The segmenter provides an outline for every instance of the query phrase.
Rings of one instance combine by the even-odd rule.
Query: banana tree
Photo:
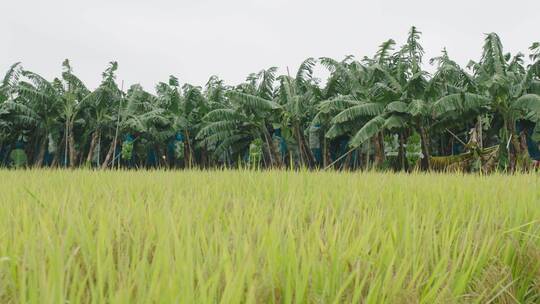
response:
[[[10,105],[15,112],[18,120],[22,122],[23,132],[27,131],[33,144],[30,148],[37,147],[37,153],[30,149],[30,155],[34,155],[32,162],[34,166],[41,167],[43,163],[48,144],[52,144],[55,139],[51,136],[59,129],[60,124],[58,120],[62,106],[62,96],[57,86],[47,80],[41,76],[33,72],[24,70],[20,73],[24,78],[19,81],[17,87],[17,96]]]
[[[96,165],[100,167],[107,162],[102,162],[102,143],[105,137],[110,137],[115,141],[114,135],[116,118],[114,115],[118,112],[118,108],[123,98],[123,94],[116,84],[116,72],[119,65],[115,62],[110,62],[106,69],[102,74],[102,81],[99,87],[83,98],[81,107],[84,107],[84,118],[87,125],[87,131],[91,138],[87,151],[86,163],[91,164],[94,160],[94,155]],[[114,145],[110,146],[114,149]]]
[[[74,125],[76,120],[79,118],[79,114],[85,104],[81,102],[90,92],[79,78],[73,74],[73,70],[67,58],[63,63],[64,72],[62,74],[62,81],[55,79],[58,83],[62,94],[62,104],[60,116],[64,121],[64,141],[63,139],[65,149],[64,154],[64,164],[68,164],[68,154],[70,167],[75,167],[78,161],[79,151],[77,150]],[[83,120],[80,122],[84,123],[86,121]]]
[[[340,62],[333,59],[324,57],[318,60],[331,73],[323,89],[316,88],[319,101],[315,104],[315,112],[310,125],[310,131],[320,139],[321,135],[316,133],[322,133],[322,156],[323,166],[326,168],[332,160],[330,151],[331,141],[340,135],[344,134],[343,128],[335,129],[336,136],[327,136],[328,132],[332,129],[333,125],[331,121],[334,116],[349,106],[355,105],[357,101],[350,93],[350,86],[355,84],[348,70],[353,59],[350,55]]]
[[[438,142],[437,147],[439,157],[448,153],[448,144],[452,147],[455,139],[452,134],[461,134],[468,126],[477,114],[472,111],[469,113],[457,110],[456,105],[478,102],[484,103],[487,101],[480,96],[471,95],[477,92],[476,84],[472,76],[463,69],[454,61],[449,56],[445,48],[440,56],[430,59],[430,63],[436,66],[436,70],[429,82],[426,91],[426,97],[433,105],[432,110],[433,122],[429,128],[434,135],[434,142]],[[446,105],[437,101],[447,96],[453,96],[454,101]],[[474,116],[468,118],[469,114]],[[482,141],[480,141],[480,148],[482,145]]]
[[[475,84],[473,92],[461,92],[447,95],[439,99],[435,104],[436,111],[435,115],[447,115],[448,112],[463,116],[459,119],[464,119],[467,114],[474,113],[487,114],[493,117],[490,129],[496,134],[500,146],[499,151],[499,165],[502,169],[507,168],[511,171],[515,170],[517,163],[523,152],[515,126],[517,120],[528,116],[524,111],[524,106],[530,104],[529,102],[517,102],[533,84],[533,77],[527,73],[523,65],[523,55],[519,54],[513,57],[509,54],[504,54],[502,44],[497,34],[491,32],[485,38],[481,60],[477,63],[472,61],[467,66],[472,69]]]
[[[538,142],[540,142],[540,43],[534,42],[530,48],[531,54],[529,56],[532,62],[527,68],[525,76],[520,86],[522,96],[519,96],[512,105],[511,107],[518,119],[535,123],[531,130],[527,131],[526,138],[529,154],[535,154],[534,152],[538,150]],[[537,155],[535,155],[535,161],[539,160]]]
[[[313,68],[316,61],[312,58],[307,58],[300,66],[294,78],[288,75],[279,76],[280,83],[277,100],[282,107],[281,116],[281,123],[280,125],[282,133],[289,130],[297,146],[300,163],[304,166],[312,168],[316,165],[316,160],[306,136],[306,131],[309,127],[315,113],[316,108],[315,106],[318,101],[319,97],[313,78]]]
[[[399,148],[398,157],[401,169],[407,169],[405,146],[412,129],[420,134],[423,157],[422,162],[422,168],[429,169],[430,142],[428,130],[430,104],[427,100],[425,92],[428,84],[427,73],[421,69],[422,57],[424,52],[422,47],[419,43],[420,33],[416,28],[412,27],[405,45],[396,53],[389,55],[393,45],[393,41],[388,41],[382,44],[380,49],[373,60],[365,60],[368,65],[365,69],[367,93],[362,96],[360,102],[344,110],[335,116],[332,121],[337,128],[341,124],[354,121],[361,117],[369,119],[362,126],[354,131],[349,145],[354,149],[375,136],[385,130],[396,132],[399,138]]]
[[[355,60],[350,56],[340,62],[327,58],[322,58],[321,63],[329,69],[332,74],[322,94],[329,98],[319,103],[319,111],[313,120],[313,124],[322,125],[326,131],[325,139],[334,140],[345,137],[350,137],[372,117],[378,114],[385,101],[392,98],[388,98],[387,90],[374,80],[377,76],[376,71],[377,62],[365,59],[363,63]],[[382,132],[373,137],[375,145],[375,165],[381,164],[384,159]],[[385,47],[391,48],[392,41],[385,43]],[[369,153],[366,158],[369,159]],[[367,65],[372,65],[372,68]]]
[[[115,138],[122,138],[133,134],[137,134],[139,138],[144,138],[147,143],[149,148],[158,150],[158,155],[164,155],[164,151],[160,151],[167,138],[170,137],[170,129],[168,129],[169,121],[165,110],[161,105],[157,97],[146,91],[140,85],[136,84],[131,86],[120,106],[117,114],[117,128]],[[114,155],[115,148],[111,147],[102,166],[105,167],[111,162],[113,166],[118,155]],[[110,145],[116,145],[116,139]]]
[[[248,148],[251,141],[260,138],[265,147],[266,157],[269,166],[273,167],[277,167],[281,166],[281,159],[276,151],[270,134],[268,130],[266,116],[271,112],[280,108],[278,104],[268,100],[252,95],[236,91],[230,91],[226,94],[231,101],[231,105],[225,105],[221,108],[215,109],[209,112],[203,119],[205,124],[196,137],[204,143],[217,146],[214,153],[218,155],[229,151],[233,154],[238,154]]]
[[[201,144],[211,148],[213,153],[216,158],[233,159],[240,157],[246,152],[249,147],[251,142],[257,138],[260,132],[260,127],[252,119],[241,105],[237,103],[223,104],[218,108],[212,110],[203,117],[203,125],[196,138]]]
[[[330,79],[337,78],[335,87],[340,87],[339,96],[328,102],[321,102],[322,109],[328,111],[328,106],[335,105],[343,106],[335,109],[331,115],[331,126],[326,134],[327,138],[334,138],[347,134],[353,139],[363,127],[366,127],[361,134],[368,130],[375,131],[366,138],[356,137],[354,144],[351,140],[350,144],[353,148],[357,148],[369,140],[373,140],[375,153],[375,166],[379,166],[384,160],[385,156],[384,152],[383,127],[374,128],[376,120],[370,123],[372,119],[384,113],[386,107],[395,102],[404,99],[405,88],[407,79],[401,75],[408,72],[404,63],[403,50],[397,53],[393,53],[395,41],[391,39],[382,43],[373,58],[364,58],[361,62],[345,60],[341,62],[336,62],[330,59],[323,59],[323,64],[329,67],[333,74]],[[415,57],[414,62],[421,61],[421,54],[417,57],[415,48],[412,53]],[[413,40],[416,48],[422,48]],[[414,35],[418,35],[415,29]],[[416,76],[417,80],[422,78]]]
[[[184,132],[185,148],[184,146],[185,158],[185,163],[190,167],[196,164],[196,148],[200,149],[199,165],[204,166],[207,159],[207,147],[205,143],[199,145],[196,141],[197,135],[203,126],[203,118],[210,110],[208,102],[204,95],[201,87],[185,84],[183,87],[183,95],[181,107],[182,111],[182,116],[181,116],[185,123]]]
[[[14,139],[15,131],[16,119],[12,110],[12,104],[17,92],[17,86],[22,70],[20,63],[14,63],[8,70],[4,76],[0,84],[0,151],[3,151],[2,147],[9,141]]]
[[[191,150],[189,143],[189,137],[187,136],[188,122],[186,117],[184,114],[182,104],[182,94],[178,79],[176,76],[170,75],[167,83],[161,82],[156,86],[157,97],[160,103],[160,107],[164,109],[164,114],[168,121],[168,127],[171,133],[171,137],[178,138],[182,145],[181,154],[174,157],[188,161],[184,163],[190,163]]]
[[[271,68],[248,76],[248,82],[226,93],[231,105],[226,108],[214,110],[208,113],[205,119],[209,124],[202,128],[198,137],[219,141],[226,134],[235,135],[230,139],[221,143],[222,149],[232,145],[242,138],[251,139],[260,138],[263,143],[265,153],[269,167],[281,167],[283,163],[280,154],[278,153],[269,130],[270,125],[279,113],[278,110],[282,108],[279,104],[274,101],[275,94],[274,87],[276,68]]]

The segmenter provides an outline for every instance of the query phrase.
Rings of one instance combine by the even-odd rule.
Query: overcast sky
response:
[[[382,41],[392,38],[402,44],[411,25],[415,25],[423,32],[422,43],[426,51],[426,59],[436,56],[445,45],[451,56],[461,64],[479,58],[484,34],[490,32],[499,33],[506,52],[526,52],[533,41],[540,41],[540,0],[515,0],[511,1],[491,0],[373,0],[369,1],[335,0],[331,1],[309,0],[151,0],[18,0],[14,1],[0,0],[0,34],[0,75],[13,63],[21,60],[24,67],[51,79],[61,73],[61,63],[66,58],[70,59],[77,75],[92,89],[99,84],[102,72],[109,61],[116,60],[119,64],[118,81],[125,80],[125,87],[138,82],[151,91],[158,81],[166,81],[172,73],[182,81],[203,86],[210,75],[216,74],[230,84],[236,84],[244,80],[248,74],[270,66],[289,67],[293,72],[300,62],[308,57],[332,57],[338,59],[350,54],[358,57],[371,56]]]

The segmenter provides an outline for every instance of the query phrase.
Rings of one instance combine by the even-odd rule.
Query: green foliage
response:
[[[439,117],[443,115],[454,115],[458,116],[464,114],[468,112],[480,112],[485,107],[489,106],[490,100],[486,97],[477,94],[467,93],[461,93],[457,94],[451,94],[443,97],[437,101],[433,105],[433,112],[435,117]]]
[[[357,147],[376,134],[381,130],[385,123],[385,119],[381,116],[377,116],[371,120],[364,125],[352,138],[349,144],[352,147]]]
[[[10,152],[10,153],[9,157],[13,167],[16,168],[23,168],[27,166],[27,156],[24,150],[22,149],[15,149]]]
[[[249,145],[249,160],[250,168],[259,168],[261,164],[262,156],[262,140],[258,139],[254,141]]]
[[[121,158],[124,160],[129,160],[132,158],[133,152],[133,142],[124,142],[122,145],[121,154]]]
[[[105,168],[110,167],[120,139],[131,133],[141,139],[131,153],[137,155],[133,159],[144,159],[148,150],[156,151],[160,166],[179,167],[240,167],[253,141],[261,145],[261,167],[304,166],[310,168],[326,166],[344,158],[343,143],[348,142],[352,155],[334,167],[353,169],[371,167],[370,162],[380,166],[384,161],[384,135],[419,135],[421,150],[428,160],[432,154],[442,157],[453,153],[457,135],[466,142],[476,135],[479,144],[502,147],[498,153],[499,164],[514,170],[526,154],[515,139],[520,136],[540,140],[540,80],[540,43],[534,42],[529,49],[529,65],[522,53],[513,54],[505,53],[498,34],[492,33],[485,35],[480,60],[461,68],[444,48],[441,55],[427,61],[436,67],[432,74],[424,70],[424,50],[421,43],[421,32],[413,25],[401,47],[392,39],[384,41],[372,56],[365,56],[359,60],[350,54],[341,60],[326,57],[305,59],[295,70],[279,76],[276,66],[249,74],[245,81],[235,86],[229,86],[216,76],[211,76],[203,87],[182,83],[173,75],[156,85],[154,93],[135,83],[126,90],[117,81],[118,62],[110,62],[102,74],[102,81],[96,89],[90,91],[76,74],[71,62],[66,59],[62,64],[61,77],[48,80],[16,63],[8,69],[0,84],[0,145],[11,147],[18,138],[26,137],[25,143],[33,146],[28,157],[29,165],[41,167],[44,151],[52,152],[52,166],[67,162],[74,167],[89,163]],[[186,157],[183,162],[170,161],[165,156],[170,149],[169,143],[181,134],[184,145],[174,158]],[[319,65],[326,68],[330,75],[326,81],[313,77]],[[520,135],[514,126],[518,120],[534,124]],[[277,136],[283,139],[278,146],[272,139]],[[369,143],[372,149],[364,151],[359,148]],[[421,169],[429,169],[429,162],[423,161]],[[309,147],[317,147],[318,158]],[[135,167],[145,167],[146,163],[140,161]],[[472,146],[460,143],[466,151]],[[362,152],[363,158],[351,157]],[[403,151],[405,143],[401,142],[399,148]]]
[[[373,116],[381,114],[383,110],[384,105],[377,103],[364,103],[350,107],[336,115],[332,120],[332,123],[341,123],[353,120],[361,116]]]

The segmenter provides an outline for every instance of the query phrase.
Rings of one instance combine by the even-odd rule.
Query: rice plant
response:
[[[0,171],[0,303],[536,303],[540,302],[540,197],[538,176],[534,174],[500,175],[455,175],[430,173],[396,174],[365,172],[277,171],[228,170],[220,171],[149,171],[32,170],[28,171]]]

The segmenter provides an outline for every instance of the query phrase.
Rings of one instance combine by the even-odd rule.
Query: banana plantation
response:
[[[146,91],[138,84],[124,91],[115,76],[119,65],[112,61],[103,71],[101,84],[95,89],[88,88],[76,75],[69,60],[64,60],[60,77],[49,80],[17,63],[10,67],[0,84],[0,164],[5,167],[104,168],[332,168],[340,170],[458,170],[478,172],[527,170],[534,167],[540,158],[537,142],[540,138],[540,53],[540,43],[533,43],[525,55],[505,53],[498,34],[486,34],[479,61],[470,61],[465,67],[457,64],[444,49],[437,58],[426,59],[420,41],[421,33],[413,26],[402,45],[391,39],[382,43],[375,54],[360,58],[349,56],[341,60],[329,58],[307,58],[296,70],[280,76],[274,66],[249,75],[244,82],[233,87],[213,75],[203,87],[180,83],[174,76],[156,85],[155,93]],[[323,81],[313,76],[316,68],[328,69],[329,77]]]

